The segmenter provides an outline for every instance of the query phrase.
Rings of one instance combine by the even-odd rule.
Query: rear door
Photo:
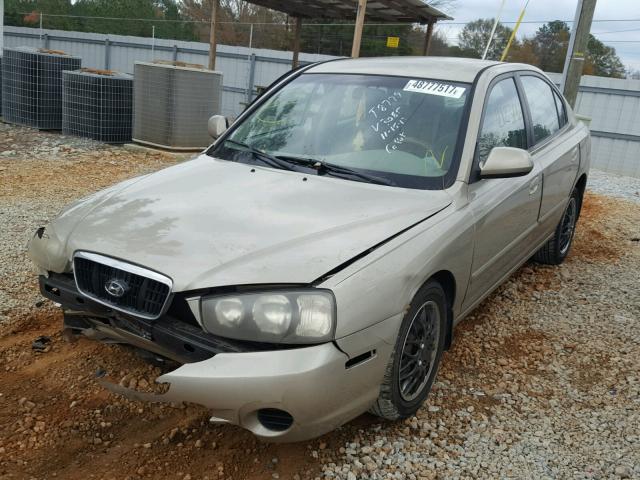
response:
[[[494,147],[505,146],[527,149],[529,144],[522,100],[516,87],[516,78],[509,74],[493,81],[486,97],[482,121],[479,133],[473,172],[469,187],[470,204],[475,218],[475,243],[470,283],[464,304],[471,304],[492,288],[520,262],[526,254],[530,240],[536,229],[541,197],[541,174],[538,164],[527,176],[499,179],[479,179],[479,168]]]
[[[569,196],[579,169],[579,147],[570,134],[565,102],[555,88],[544,78],[534,72],[521,72],[517,77],[525,99],[525,112],[528,116],[531,132],[532,144],[530,150],[535,163],[539,166],[542,172],[542,199],[539,215],[540,227],[539,236],[543,237],[551,233],[559,221]]]

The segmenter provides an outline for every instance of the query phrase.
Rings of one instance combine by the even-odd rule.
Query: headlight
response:
[[[277,291],[232,295],[203,297],[200,302],[202,325],[207,332],[224,337],[259,342],[301,344],[319,343],[332,340],[335,330],[335,300],[331,291],[308,289],[309,290]]]

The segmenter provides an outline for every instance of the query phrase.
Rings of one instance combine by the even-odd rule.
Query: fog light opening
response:
[[[279,409],[271,408],[266,408],[258,410],[257,415],[258,420],[263,427],[273,431],[280,432],[288,430],[293,423],[293,417],[287,412]]]

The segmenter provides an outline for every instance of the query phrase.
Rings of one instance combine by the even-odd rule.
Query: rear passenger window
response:
[[[553,91],[550,85],[539,77],[531,76],[521,76],[521,80],[528,103],[531,114],[533,126],[534,140],[536,144],[558,131],[560,127],[559,118]]]
[[[482,127],[479,138],[479,159],[481,163],[485,161],[493,147],[506,146],[526,149],[527,147],[524,117],[514,79],[508,78],[495,84],[491,91],[487,100]]]
[[[558,114],[560,127],[561,129],[567,122],[567,116],[566,109],[564,105],[564,103],[558,94],[554,91],[554,98],[556,102],[556,106]]]

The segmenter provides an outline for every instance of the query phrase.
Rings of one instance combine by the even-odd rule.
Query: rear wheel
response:
[[[444,347],[447,322],[446,299],[442,288],[436,281],[431,281],[421,288],[414,298],[409,309],[404,317],[396,343],[388,364],[378,399],[371,409],[371,413],[386,419],[393,420],[410,417],[415,414],[425,400],[435,379]]]
[[[565,211],[553,235],[533,257],[535,261],[545,264],[556,265],[561,264],[569,253],[571,247],[580,210],[580,206],[581,200],[578,192],[575,189],[565,209]]]

